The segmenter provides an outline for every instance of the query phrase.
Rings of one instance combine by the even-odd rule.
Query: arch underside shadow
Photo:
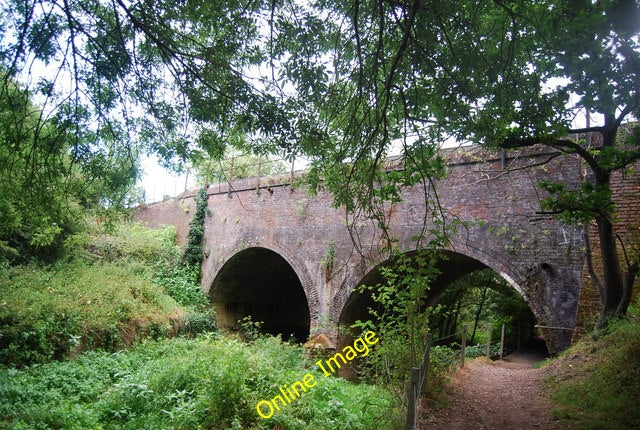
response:
[[[525,278],[513,264],[509,257],[486,249],[486,247],[465,239],[453,239],[450,247],[438,251],[447,258],[438,265],[442,273],[432,284],[429,304],[433,304],[446,287],[457,279],[469,273],[487,268],[492,269],[507,281],[519,294],[529,306],[535,317],[539,320],[547,320],[548,316],[542,306],[529,296],[530,286]],[[340,321],[345,308],[354,300],[354,292],[358,286],[363,284],[372,285],[380,281],[379,267],[390,264],[388,260],[376,264],[366,263],[353,272],[360,275],[347,278],[341,287],[339,293],[334,296],[331,306],[331,314],[335,321]],[[417,251],[409,249],[405,254],[411,254]],[[406,243],[407,249],[412,248]]]
[[[440,273],[431,284],[426,306],[432,306],[438,304],[441,295],[452,283],[466,275],[480,270],[489,269],[501,275],[513,286],[513,280],[508,278],[504,274],[469,256],[448,250],[438,251],[446,257],[437,264]],[[379,313],[383,310],[379,304],[375,302],[368,291],[361,292],[356,288],[352,292],[342,308],[338,320],[339,329],[337,342],[339,346],[347,345],[351,340],[351,334],[352,330],[348,329],[354,323],[359,320],[364,321],[371,319],[370,309],[374,309]],[[376,266],[367,273],[358,284],[373,286],[385,281],[379,268],[390,265],[393,263],[388,260]],[[514,288],[527,304],[530,310],[533,318],[537,318],[530,302],[522,294],[522,288]],[[350,377],[356,375],[351,368],[345,376]]]
[[[310,329],[310,313],[306,295],[299,277],[289,263],[278,253],[262,247],[252,247],[240,251],[231,257],[219,270],[209,291],[221,327],[229,329],[238,329],[240,325],[238,321],[249,315],[253,321],[262,321],[262,332],[275,335],[280,334],[286,340],[293,336],[299,342],[303,342],[308,338]]]
[[[443,250],[439,252],[446,257],[436,265],[441,272],[431,284],[428,299],[426,306],[436,305],[440,296],[447,286],[468,273],[488,268],[488,266],[473,258],[462,254],[447,250]],[[371,307],[375,308],[376,305],[369,294],[359,292],[355,289],[350,295],[343,307],[338,320],[340,324],[351,324],[359,319],[364,320],[370,317],[367,309]],[[384,281],[379,268],[393,264],[388,260],[372,268],[361,280],[357,285],[367,285],[372,286]],[[415,254],[415,252],[408,252],[408,254]]]

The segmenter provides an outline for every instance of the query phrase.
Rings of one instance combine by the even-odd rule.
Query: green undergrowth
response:
[[[73,357],[83,351],[94,349],[115,351],[148,337],[163,338],[182,333],[194,333],[215,330],[215,318],[197,281],[197,274],[180,265],[181,249],[175,245],[175,229],[171,227],[155,230],[148,229],[138,224],[123,224],[110,233],[96,233],[72,238],[67,257],[52,264],[32,264],[17,266],[0,265],[0,365],[17,367]]]
[[[550,374],[547,381],[552,400],[557,404],[553,414],[568,428],[591,430],[601,429],[622,430],[640,428],[640,340],[640,302],[631,308],[626,319],[612,322],[606,333],[596,339],[586,338],[580,341],[547,366]]]
[[[262,338],[246,343],[219,335],[209,334],[191,340],[183,337],[153,341],[148,340],[125,351],[114,353],[99,351],[85,352],[72,361],[53,362],[20,370],[0,368],[0,428],[5,429],[263,429],[396,429],[399,413],[389,393],[380,388],[364,384],[354,384],[332,376],[325,378],[305,356],[303,348],[272,337]],[[270,399],[279,394],[279,387],[301,379],[307,373],[313,374],[318,384],[266,420],[257,415],[256,406],[260,400]]]
[[[401,426],[402,405],[389,391],[372,385],[351,383],[332,376],[326,378],[306,356],[303,347],[283,342],[278,338],[255,336],[248,343],[216,332],[214,314],[198,282],[198,266],[183,264],[182,249],[175,245],[175,228],[151,230],[137,224],[122,224],[113,231],[73,237],[68,244],[66,257],[54,263],[0,267],[0,429],[351,429],[392,429]],[[318,383],[265,420],[259,416],[255,406],[262,400],[270,400],[281,394],[279,388],[301,380],[310,372]]]
[[[185,311],[169,296],[163,293],[161,289],[123,267],[113,263],[102,263],[86,265],[75,262],[48,268],[40,268],[31,266],[14,268],[1,272],[0,282],[3,286],[0,305],[0,361],[6,365],[20,365],[64,358],[79,348],[100,348],[113,349],[133,342],[138,338],[150,335],[162,335],[171,330],[183,318]]]

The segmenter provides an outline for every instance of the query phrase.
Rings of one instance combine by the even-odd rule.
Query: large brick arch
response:
[[[528,304],[536,318],[546,320],[548,316],[544,314],[544,309],[539,308],[534,301],[530,299],[527,286],[530,281],[502,256],[486,249],[479,244],[468,241],[460,241],[452,240],[450,246],[440,251],[453,253],[472,259],[493,270],[505,279],[520,295]],[[364,277],[380,265],[385,263],[389,260],[373,261],[361,262],[355,266],[349,277],[346,278],[332,299],[330,315],[332,321],[339,322],[346,305],[352,294],[360,284]],[[411,248],[405,247],[406,252],[412,252]]]

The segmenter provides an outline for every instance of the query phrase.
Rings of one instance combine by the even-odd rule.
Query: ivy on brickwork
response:
[[[187,239],[187,244],[183,259],[183,264],[186,266],[192,267],[199,272],[200,267],[203,256],[203,249],[202,249],[204,233],[204,223],[207,210],[207,195],[204,187],[198,191],[196,198],[196,208],[194,216],[189,225],[189,231]]]
[[[172,296],[181,305],[189,307],[197,312],[188,317],[186,330],[195,332],[204,330],[214,330],[216,326],[214,309],[210,307],[209,299],[199,285],[201,265],[203,254],[204,221],[207,214],[207,195],[204,187],[196,194],[196,208],[194,216],[190,222],[186,248],[181,260],[177,259],[178,264],[165,266],[154,279],[155,283],[165,287],[168,294]]]

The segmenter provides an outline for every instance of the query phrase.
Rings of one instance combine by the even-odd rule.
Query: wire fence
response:
[[[254,178],[277,175],[293,171],[295,168],[295,162],[281,158],[268,158],[261,156],[255,156],[251,154],[242,154],[244,155],[233,156],[220,161],[206,169],[203,176],[209,176],[209,183],[222,182],[230,182],[235,179]]]
[[[289,158],[278,158],[246,152],[248,153],[237,154],[218,160],[213,161],[207,166],[200,165],[197,170],[187,169],[184,179],[180,178],[184,183],[184,191],[187,191],[189,184],[193,185],[194,173],[197,185],[207,184],[212,188],[222,189],[225,184],[230,184],[237,179],[250,179],[256,183],[251,189],[255,188],[259,190],[264,184],[263,178],[277,178],[284,184],[293,185],[296,174],[307,169],[311,161],[306,157],[298,156],[293,159]],[[404,169],[406,161],[404,156],[396,154],[388,156],[383,162],[383,169],[387,171]],[[176,177],[173,186],[173,196],[167,193],[167,184],[162,185],[161,197],[158,197],[155,186],[150,196],[146,199],[146,203],[151,203],[168,199],[178,194],[179,186]]]
[[[419,400],[427,381],[429,372],[431,349],[436,344],[443,341],[460,335],[461,342],[459,353],[460,355],[458,363],[460,367],[464,366],[465,359],[469,352],[468,348],[477,348],[480,346],[471,347],[467,347],[467,340],[468,326],[464,325],[462,331],[457,332],[439,339],[433,340],[431,333],[428,333],[425,348],[420,366],[411,369],[411,376],[408,394],[408,403],[405,430],[415,430],[417,425]],[[497,355],[501,361],[504,355],[504,348],[505,326],[503,323],[501,330],[501,336],[499,341],[493,342],[493,346],[499,345],[498,353],[495,355],[495,348],[492,347],[492,339],[493,325],[488,323],[487,332],[487,341],[484,347],[486,356],[490,358]]]
[[[297,174],[309,167],[309,160],[304,157],[298,157],[294,159],[280,158],[244,153],[231,156],[220,160],[214,161],[208,166],[200,166],[197,170],[189,169],[180,178],[174,177],[173,185],[168,185],[160,180],[158,184],[154,184],[153,188],[149,188],[145,203],[151,203],[166,200],[176,195],[180,192],[186,192],[190,187],[206,184],[211,188],[222,188],[225,184],[229,185],[234,181],[241,179],[251,180],[252,184],[251,189],[255,188],[259,190],[265,186],[264,178],[275,178],[284,184],[292,185]],[[184,185],[184,190],[180,191],[183,186],[178,184],[180,180]],[[157,190],[161,191],[159,196]]]

